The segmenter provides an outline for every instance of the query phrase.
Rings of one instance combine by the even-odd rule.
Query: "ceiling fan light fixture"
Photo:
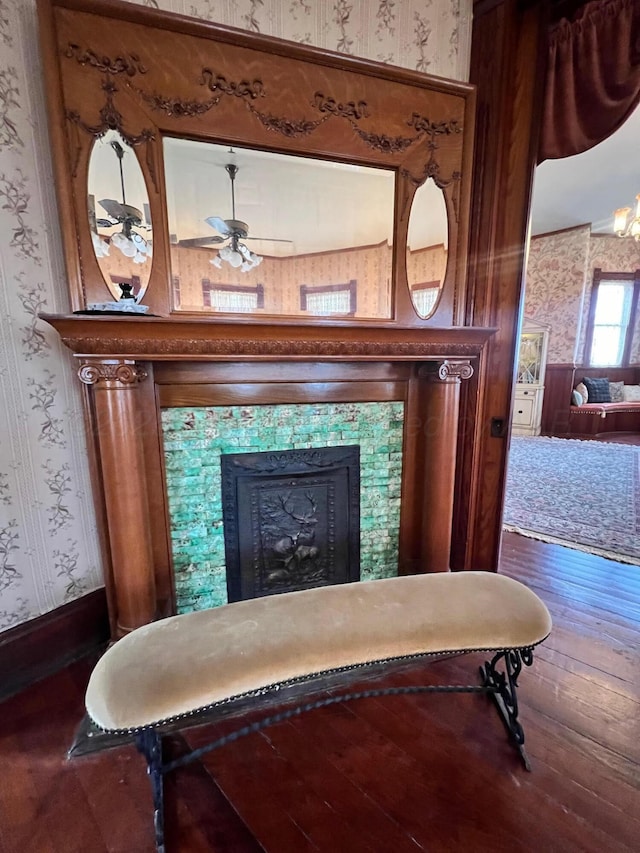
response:
[[[91,235],[95,254],[97,258],[107,257],[109,254],[109,243],[94,231],[92,231]]]
[[[137,249],[132,239],[126,236],[123,232],[115,233],[111,238],[111,242],[125,257],[134,258],[137,253]]]
[[[112,199],[102,199],[98,202],[108,215],[108,219],[98,219],[95,224],[105,228],[121,225],[122,231],[111,235],[108,239],[110,244],[115,246],[125,257],[133,259],[134,264],[146,263],[147,257],[151,257],[151,243],[135,230],[134,227],[143,227],[150,231],[149,226],[143,225],[143,214],[138,208],[126,203],[126,192],[123,165],[124,149],[118,141],[114,140],[110,144],[118,159],[121,185],[122,202]],[[106,257],[109,253],[109,245],[97,232],[92,232],[92,240],[97,258]],[[103,245],[98,245],[100,240]]]
[[[220,269],[223,261],[242,272],[247,272],[260,264],[263,259],[251,251],[241,240],[248,237],[249,229],[246,222],[236,219],[234,182],[239,168],[233,163],[227,163],[225,167],[231,182],[232,217],[228,219],[223,219],[217,216],[210,216],[205,219],[206,223],[223,235],[222,239],[228,239],[229,243],[219,249],[215,258],[211,259],[210,263]],[[217,238],[218,242],[222,238]]]
[[[238,269],[242,272],[247,272],[259,265],[264,258],[250,251],[246,245],[234,240],[231,245],[222,246],[215,258],[211,259],[210,263],[220,269],[223,261],[227,263],[233,268]]]

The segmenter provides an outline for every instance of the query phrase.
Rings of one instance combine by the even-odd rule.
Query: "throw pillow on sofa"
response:
[[[623,387],[624,383],[621,381],[614,382],[609,382],[609,389],[611,400],[611,402],[615,403],[624,402],[623,391]]]
[[[623,389],[623,398],[624,402],[640,402],[640,385],[624,385],[622,391]]]
[[[611,398],[609,388],[609,382],[608,378],[594,378],[584,377],[583,380],[588,392],[588,399],[589,403],[611,403]]]
[[[582,382],[576,386],[575,390],[580,394],[582,398],[583,404],[585,404],[589,402],[588,396],[588,392],[585,384]]]
[[[582,396],[577,389],[573,389],[571,396],[571,404],[575,406],[582,406],[584,401]]]

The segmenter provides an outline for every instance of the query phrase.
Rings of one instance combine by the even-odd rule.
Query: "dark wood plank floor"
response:
[[[640,842],[640,569],[507,533],[500,570],[529,584],[547,603],[554,618],[554,630],[521,680],[522,716],[534,772],[524,772],[489,702],[483,697],[464,695],[408,696],[366,700],[316,711],[229,745],[167,779],[168,853],[206,851],[221,853],[302,853],[309,850],[330,853],[446,851],[639,851]],[[153,851],[149,790],[141,759],[128,747],[70,761],[64,758],[82,711],[82,696],[92,662],[86,661],[67,668],[0,705],[0,853],[145,853]],[[444,683],[467,681],[474,668],[470,656],[429,665],[427,679]],[[387,684],[425,683],[423,668],[416,667],[386,679]],[[206,740],[212,731],[190,733],[191,745]],[[176,756],[186,747],[178,736],[169,745]]]

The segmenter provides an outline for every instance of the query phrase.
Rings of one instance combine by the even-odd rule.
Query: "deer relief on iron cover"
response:
[[[265,560],[263,582],[268,591],[279,587],[296,588],[316,585],[324,579],[325,571],[320,549],[316,542],[316,528],[319,522],[317,502],[311,489],[297,489],[274,493],[265,493],[261,502],[260,513],[260,536]]]

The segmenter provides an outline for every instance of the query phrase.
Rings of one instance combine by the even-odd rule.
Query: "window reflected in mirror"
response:
[[[390,318],[393,246],[395,171],[230,146],[165,137],[164,154],[173,281],[179,280],[179,304],[174,297],[174,310],[205,312],[230,312],[307,316],[329,315],[371,319]]]
[[[435,311],[446,273],[448,253],[448,235],[446,206],[443,192],[436,185],[431,177],[416,190],[412,204],[409,222],[406,258],[408,283],[414,307],[419,316],[425,319],[431,316]]]
[[[88,176],[88,217],[95,256],[107,286],[115,300],[134,297],[138,302],[142,299],[149,280],[152,258],[152,231],[147,190],[142,172],[134,151],[117,131],[111,130],[94,143],[90,156]]]
[[[355,316],[357,312],[357,280],[353,279],[343,284],[339,284],[315,287],[304,285],[300,286],[300,306],[302,311],[317,316],[325,316],[338,315]]]

